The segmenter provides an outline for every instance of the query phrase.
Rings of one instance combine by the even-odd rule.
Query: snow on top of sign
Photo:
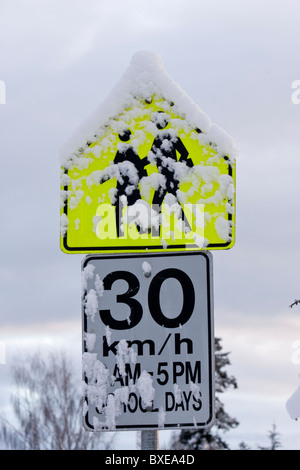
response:
[[[88,142],[94,142],[102,127],[106,125],[109,120],[117,116],[127,107],[131,106],[134,99],[138,98],[146,100],[155,94],[173,102],[178,111],[193,128],[198,128],[217,146],[218,151],[234,159],[236,155],[236,149],[233,140],[219,127],[211,123],[210,119],[174,80],[168,74],[164,68],[161,58],[156,54],[150,51],[140,51],[133,56],[130,64],[122,77],[113,88],[108,96],[95,110],[92,114],[63,146],[60,152],[60,159],[63,166],[73,155],[77,156],[76,163],[78,167],[78,153],[80,149],[85,148]],[[87,159],[83,157],[83,165],[87,165]]]

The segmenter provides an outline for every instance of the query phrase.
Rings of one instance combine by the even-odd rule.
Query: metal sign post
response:
[[[141,450],[158,450],[159,448],[159,431],[142,431],[141,434]]]

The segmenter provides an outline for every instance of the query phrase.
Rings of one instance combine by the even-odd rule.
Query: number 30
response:
[[[161,271],[154,276],[150,284],[148,292],[148,303],[150,314],[156,323],[167,328],[175,328],[187,322],[191,316],[193,312],[195,304],[195,293],[192,281],[186,273],[178,269],[170,268]],[[125,293],[116,295],[116,302],[127,304],[131,310],[128,319],[122,320],[116,320],[112,315],[110,310],[100,310],[99,313],[104,324],[115,330],[123,330],[133,328],[141,321],[143,313],[143,308],[139,301],[134,298],[138,292],[140,287],[140,283],[137,277],[133,273],[126,271],[114,271],[106,276],[103,280],[104,290],[110,290],[114,282],[119,279],[127,281],[128,288]],[[161,308],[160,301],[160,290],[164,281],[170,278],[174,278],[179,281],[183,294],[183,303],[181,311],[177,317],[173,318],[169,318],[165,316]]]

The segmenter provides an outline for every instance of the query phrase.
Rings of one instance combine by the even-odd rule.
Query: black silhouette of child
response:
[[[170,193],[175,196],[177,201],[177,191],[179,188],[179,180],[176,178],[175,173],[174,162],[185,162],[188,167],[192,167],[194,162],[187,156],[190,155],[179,137],[167,130],[159,133],[153,142],[151,150],[153,156],[160,174],[164,175],[165,179],[165,186],[158,189],[154,194],[152,205],[161,212],[161,206],[166,194]],[[168,116],[160,110],[159,112],[154,115],[154,121],[158,129],[161,130],[167,126],[169,122]],[[180,155],[179,161],[177,159],[177,151]],[[181,218],[183,214],[181,209]]]
[[[147,175],[147,171],[143,167],[148,164],[147,158],[141,159],[139,157],[131,145],[125,145],[123,150],[118,150],[114,159],[114,164],[120,164],[128,162],[134,165],[131,167],[125,164],[124,166],[119,165],[120,177],[117,181],[115,200],[113,204],[116,208],[115,212],[116,220],[117,236],[120,237],[120,232],[122,213],[124,207],[127,201],[127,206],[133,205],[137,200],[141,199],[140,191],[138,185],[141,178]],[[122,142],[128,142],[132,132],[128,129],[119,134],[119,137]],[[126,196],[123,200],[122,196]]]

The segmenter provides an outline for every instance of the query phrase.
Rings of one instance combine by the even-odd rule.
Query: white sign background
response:
[[[99,426],[105,430],[115,429],[122,430],[195,427],[205,428],[213,424],[214,414],[214,345],[213,322],[212,267],[212,255],[208,252],[200,252],[165,253],[161,254],[93,255],[87,256],[82,263],[82,270],[94,271],[91,276],[85,276],[86,288],[83,300],[83,354],[96,354],[97,359],[109,370],[109,383],[106,390],[107,396],[113,397],[123,391],[129,393],[126,400],[119,405],[114,417],[115,421],[107,417],[107,401],[100,411],[86,396],[84,424],[87,430],[99,430]],[[87,295],[91,290],[95,291],[95,280],[104,282],[104,290],[98,294],[98,310],[94,316],[86,313]],[[155,393],[152,405],[148,407],[143,399],[143,391],[138,390],[138,380],[144,370],[147,374]],[[128,347],[135,352],[135,360],[127,359],[123,365],[118,362],[117,346],[120,341],[124,345],[125,339]],[[89,334],[96,340],[91,351],[86,340]],[[84,373],[84,378],[87,388],[94,385]],[[150,276],[145,269],[145,261],[150,269]],[[125,364],[127,375],[120,370]]]

